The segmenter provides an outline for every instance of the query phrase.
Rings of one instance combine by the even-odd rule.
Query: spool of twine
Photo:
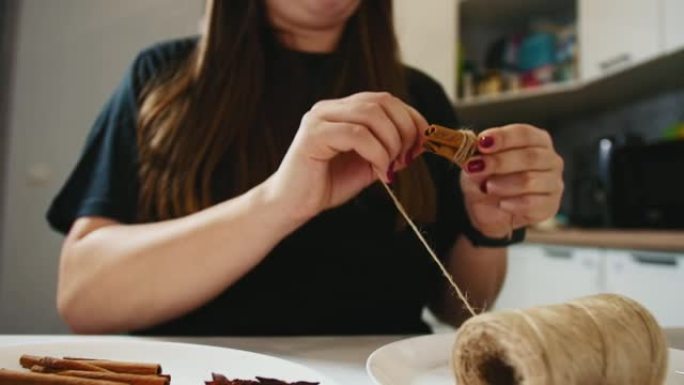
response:
[[[562,304],[512,311],[502,311],[477,315],[463,324],[458,332],[453,352],[453,368],[459,385],[662,385],[667,368],[667,347],[664,335],[653,316],[637,302],[622,296],[611,294],[603,294],[582,298]]]

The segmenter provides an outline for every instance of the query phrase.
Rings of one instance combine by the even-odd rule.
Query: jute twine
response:
[[[525,310],[505,311],[477,314],[469,301],[425,239],[389,186],[381,181],[392,201],[450,284],[472,317],[459,328],[453,350],[453,369],[459,385],[662,385],[667,367],[667,346],[663,332],[652,315],[640,304],[626,297],[613,294],[604,294],[586,297],[562,304],[537,307]],[[463,140],[464,146],[473,146],[474,140]],[[463,164],[468,159],[451,159],[458,164]]]
[[[594,385],[661,385],[665,377],[667,365],[667,345],[662,331],[653,317],[643,306],[628,298],[611,293],[581,298],[567,303],[514,311],[502,311],[478,315],[465,322],[458,331],[453,351],[453,368],[459,385]]]
[[[475,152],[476,148],[477,136],[473,131],[469,130],[460,130],[456,131],[462,136],[462,143],[454,154],[452,160],[452,162],[457,164],[462,167],[472,157]]]

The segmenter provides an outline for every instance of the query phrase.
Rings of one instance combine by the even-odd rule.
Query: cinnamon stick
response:
[[[126,383],[130,385],[168,385],[170,381],[170,376],[166,375],[144,375],[125,373],[101,372],[83,371],[69,370],[56,373],[59,375],[65,376],[103,380]]]
[[[110,372],[107,369],[93,365],[87,362],[49,357],[44,357],[29,355],[22,355],[20,358],[20,365],[24,368],[30,369],[35,366],[43,367],[46,371],[73,370],[77,370],[101,372]]]
[[[0,369],[0,385],[126,385],[128,383],[85,378],[63,376],[55,374],[49,374],[18,371],[4,369]]]
[[[118,373],[145,374],[151,375],[160,374],[162,370],[161,365],[152,363],[143,363],[119,361],[97,359],[70,357],[64,357],[65,360],[68,360],[86,363],[109,371]]]
[[[456,130],[433,124],[424,133],[425,142],[423,146],[426,151],[431,152],[446,158],[460,166],[464,165],[475,153],[477,148],[476,142],[477,137],[472,131],[463,129]]]

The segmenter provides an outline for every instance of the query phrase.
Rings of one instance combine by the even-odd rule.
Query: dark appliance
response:
[[[621,137],[603,138],[589,148],[584,148],[576,152],[573,164],[574,170],[572,181],[570,223],[579,227],[641,228],[660,229],[684,229],[684,140],[662,142],[645,144],[635,137]]]
[[[610,193],[608,199],[611,223],[614,227],[637,228],[684,229],[684,140],[677,140],[644,145],[629,145],[615,149],[610,164]]]
[[[573,172],[570,184],[571,208],[569,218],[571,225],[579,227],[611,227],[611,212],[609,208],[609,196],[611,192],[611,164],[615,149],[631,143],[639,144],[643,143],[640,137],[628,134],[618,135],[618,136],[602,138],[592,144],[580,147],[574,152],[572,168]]]

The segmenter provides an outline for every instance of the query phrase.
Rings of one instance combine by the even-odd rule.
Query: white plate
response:
[[[143,341],[125,339],[117,340],[95,338],[84,341],[57,342],[53,343],[12,345],[0,347],[0,368],[13,369],[21,369],[18,361],[22,354],[40,355],[61,357],[70,356],[142,362],[161,363],[164,374],[171,374],[171,385],[204,385],[204,381],[211,380],[211,372],[223,374],[229,378],[254,379],[255,376],[275,378],[290,382],[295,381],[303,381],[318,382],[322,385],[336,385],[333,381],[315,371],[304,366],[275,357],[238,350],[199,345],[167,342]]]
[[[451,352],[455,339],[455,334],[439,334],[416,337],[395,342],[381,347],[372,353],[367,360],[367,372],[376,385],[454,385],[455,381],[450,364]],[[664,385],[684,385],[684,375],[676,372],[684,372],[684,350],[669,349],[670,362],[668,370],[668,377]]]

